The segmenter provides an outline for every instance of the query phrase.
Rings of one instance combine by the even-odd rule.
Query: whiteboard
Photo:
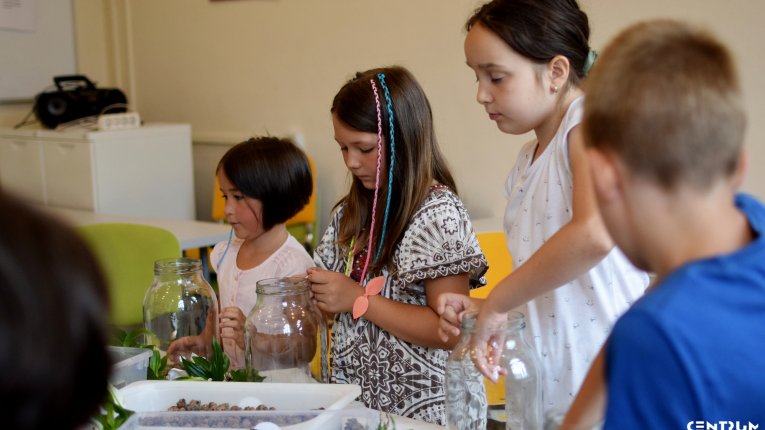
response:
[[[53,84],[53,76],[76,74],[76,63],[73,12],[72,0],[32,0],[35,12],[35,30],[28,31],[0,28],[0,102],[27,101]],[[16,0],[16,2],[25,2],[31,0]]]

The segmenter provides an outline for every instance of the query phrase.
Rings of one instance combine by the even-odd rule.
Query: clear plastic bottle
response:
[[[541,378],[540,367],[536,353],[525,340],[524,335],[525,322],[523,314],[516,312],[510,312],[504,325],[489,333],[502,348],[499,365],[505,375],[505,429],[518,430],[540,430],[543,426]],[[497,421],[490,419],[483,377],[475,367],[472,360],[472,335],[473,337],[476,313],[470,313],[463,316],[461,338],[449,356],[446,369],[446,398],[447,428],[457,430],[482,430],[495,427]]]
[[[266,376],[265,382],[311,382],[310,363],[317,350],[317,343],[321,345],[320,352],[322,359],[322,381],[327,383],[327,334],[326,321],[310,297],[310,283],[303,277],[274,278],[258,281],[256,286],[257,298],[256,304],[248,316],[245,326],[245,360],[247,370],[257,370],[262,376]]]
[[[148,343],[156,345],[161,351],[166,352],[171,344],[182,345],[167,359],[171,366],[179,366],[179,353],[189,358],[192,353],[210,358],[212,337],[218,337],[218,302],[215,292],[203,276],[200,260],[187,258],[159,259],[154,264],[154,281],[145,294],[143,305],[144,327],[153,334],[148,337]],[[183,342],[175,342],[185,337]]]

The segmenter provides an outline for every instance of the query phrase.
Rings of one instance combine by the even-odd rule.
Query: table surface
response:
[[[438,425],[397,415],[390,415],[390,416],[395,424],[395,430],[440,430],[445,429],[445,427]],[[366,408],[360,401],[354,401],[344,408],[363,408],[361,409],[373,410]]]
[[[173,233],[179,241],[181,249],[185,250],[212,246],[221,241],[227,240],[230,232],[230,226],[221,223],[168,218],[138,217],[97,213],[89,211],[58,207],[46,206],[42,209],[71,225],[78,226],[102,223],[124,223],[148,225],[163,228]]]

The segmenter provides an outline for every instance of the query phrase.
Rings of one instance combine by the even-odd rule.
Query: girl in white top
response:
[[[256,284],[260,279],[304,275],[309,267],[313,267],[313,260],[303,247],[286,229],[285,222],[301,210],[309,200],[313,186],[308,159],[303,152],[290,141],[269,137],[251,139],[234,146],[222,158],[216,171],[225,203],[224,214],[237,238],[218,243],[211,254],[212,267],[217,273],[221,309],[220,318],[220,335],[223,347],[230,359],[232,368],[244,368],[244,326],[247,316],[256,303]]]
[[[543,391],[545,411],[561,411],[568,408],[616,318],[643,292],[648,282],[648,275],[635,269],[613,245],[597,210],[579,124],[582,114],[583,96],[578,84],[594,61],[594,53],[588,46],[589,27],[587,17],[574,0],[496,0],[481,6],[468,21],[465,51],[468,66],[475,71],[478,84],[477,99],[501,131],[511,134],[535,133],[536,138],[523,147],[506,183],[507,206],[503,226],[516,269],[499,283],[480,307],[476,332],[505,320],[507,311],[517,309],[526,315],[527,338],[533,341],[543,368]],[[471,306],[469,301],[455,295],[442,298],[439,303],[442,334],[458,334],[460,314]],[[496,378],[494,357],[487,356],[491,339],[481,334],[475,337],[476,365],[487,377]]]

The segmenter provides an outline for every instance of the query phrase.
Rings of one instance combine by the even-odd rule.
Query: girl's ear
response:
[[[567,57],[561,55],[557,55],[551,59],[548,64],[548,71],[551,82],[551,88],[554,93],[557,93],[559,89],[563,88],[568,80],[568,78],[570,71],[570,63]]]

